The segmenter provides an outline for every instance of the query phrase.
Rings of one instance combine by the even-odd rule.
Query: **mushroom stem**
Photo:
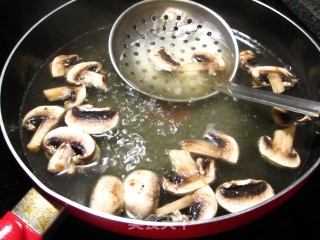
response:
[[[27,149],[31,152],[35,153],[39,152],[40,149],[42,144],[42,141],[46,134],[56,125],[59,120],[59,119],[54,118],[50,118],[45,121],[42,121],[38,127],[32,138],[28,144],[27,145]]]
[[[60,146],[56,151],[49,161],[47,168],[47,170],[53,173],[55,173],[63,171],[66,167],[68,163],[74,155],[75,153],[70,145],[65,143],[61,145]]]
[[[210,219],[215,216],[216,212],[217,212],[218,204],[216,199],[215,194],[212,189],[209,185],[205,185],[192,193],[185,196],[179,199],[167,204],[160,208],[155,211],[157,216],[162,217],[166,215],[191,206],[191,210],[192,214],[191,219],[194,220],[199,220]]]
[[[268,77],[269,81],[273,92],[277,93],[281,93],[285,91],[285,88],[281,78],[279,75],[280,74],[270,73],[269,72]]]
[[[59,87],[48,89],[43,90],[43,92],[45,96],[50,102],[59,100],[63,100],[69,98],[73,90],[71,87],[67,86],[62,86],[64,87]]]
[[[195,201],[194,194],[190,194],[183,197],[165,205],[159,208],[157,208],[155,212],[157,216],[161,217],[173,212],[177,210],[183,209],[192,205]]]
[[[276,130],[274,134],[273,145],[273,149],[280,149],[280,151],[286,154],[290,154],[288,153],[292,152],[292,149],[294,138],[296,126],[292,126],[285,129],[280,130]]]
[[[43,90],[43,93],[45,96],[50,102],[55,101],[62,100],[66,100],[64,103],[64,107],[65,109],[69,109],[73,107],[81,104],[84,102],[86,95],[86,87],[83,83],[79,86],[65,86],[47,89]]]

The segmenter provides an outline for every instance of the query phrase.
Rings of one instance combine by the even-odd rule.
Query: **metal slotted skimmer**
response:
[[[132,87],[145,94],[158,99],[180,102],[203,99],[216,93],[214,86],[216,81],[231,81],[236,73],[239,55],[237,43],[231,29],[221,17],[211,10],[197,3],[190,1],[168,0],[146,0],[133,5],[121,14],[113,26],[110,34],[109,45],[110,56],[113,65],[120,77]],[[183,66],[194,62],[193,55],[198,52],[216,54],[222,57],[226,64],[223,71],[210,74],[206,71],[191,71],[183,72],[179,70],[169,70],[159,69],[156,62],[151,55],[162,48],[171,59]]]

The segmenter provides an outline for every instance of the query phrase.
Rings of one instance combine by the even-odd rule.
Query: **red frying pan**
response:
[[[85,206],[74,201],[57,190],[39,176],[31,165],[20,135],[19,125],[20,123],[22,101],[32,78],[38,69],[33,69],[20,79],[16,75],[21,63],[22,56],[31,54],[44,64],[56,52],[78,36],[106,25],[110,27],[119,14],[135,2],[124,1],[120,3],[107,4],[102,1],[87,3],[80,1],[75,1],[63,6],[37,23],[21,40],[12,52],[4,66],[1,78],[1,124],[3,135],[12,155],[5,161],[16,160],[23,171],[41,193],[50,199],[59,202],[71,215],[71,220],[91,231],[92,229],[99,235],[108,235],[109,231],[131,236],[153,238],[178,238],[203,237],[226,232],[216,237],[222,237],[235,234],[243,235],[242,231],[250,230],[254,235],[259,233],[256,228],[266,220],[280,231],[281,227],[280,222],[288,222],[298,226],[295,220],[295,212],[287,212],[287,208],[297,211],[300,215],[298,222],[309,223],[307,214],[314,211],[310,209],[311,204],[305,203],[306,199],[315,204],[312,189],[317,186],[319,155],[319,137],[316,132],[316,127],[312,126],[307,132],[314,138],[306,151],[306,164],[297,172],[294,180],[276,194],[274,198],[255,208],[239,213],[220,216],[216,219],[199,223],[184,225],[168,223],[152,223],[151,230],[146,230],[147,223],[125,218],[114,216],[105,217],[92,211]],[[305,95],[314,100],[318,100],[317,92],[313,89],[319,89],[317,82],[319,75],[317,62],[319,62],[319,49],[315,42],[300,28],[279,13],[256,1],[245,1],[238,3],[223,1],[210,2],[204,0],[203,4],[215,10],[224,17],[231,27],[246,34],[277,54],[288,64],[292,66],[296,73],[304,80],[302,90]],[[247,226],[232,230],[259,218],[264,215],[266,216]],[[273,220],[278,214],[283,215],[281,219]],[[64,30],[60,28],[61,21],[65,23]],[[16,90],[16,98],[12,99],[12,92]],[[307,179],[309,180],[303,188],[298,191]],[[57,31],[44,32],[51,28]],[[80,223],[75,217],[85,221]],[[18,126],[16,130],[11,126]],[[67,224],[74,225],[68,221],[67,218]],[[62,229],[67,228],[62,224]],[[94,21],[91,16],[95,16]]]

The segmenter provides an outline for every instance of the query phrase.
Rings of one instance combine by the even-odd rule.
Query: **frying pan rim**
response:
[[[264,6],[266,8],[267,8],[272,11],[276,13],[289,22],[294,26],[309,39],[318,50],[319,52],[320,50],[320,44],[318,44],[316,40],[315,40],[313,36],[312,36],[297,23],[287,16],[282,13],[276,9],[258,0],[252,0],[252,1]]]

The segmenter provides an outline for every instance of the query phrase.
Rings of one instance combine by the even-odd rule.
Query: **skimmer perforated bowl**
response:
[[[146,0],[135,4],[121,14],[112,27],[109,38],[109,50],[112,63],[115,69],[122,79],[126,81],[130,86],[147,95],[159,99],[178,102],[199,100],[215,94],[214,82],[220,81],[232,81],[238,67],[238,60],[239,56],[237,42],[230,27],[221,17],[212,10],[200,4],[190,1],[168,0]],[[193,54],[197,52],[206,52],[221,55],[227,64],[224,70],[216,74],[208,74],[208,71],[200,71],[182,72],[178,70],[170,71],[158,69],[150,56],[155,50],[164,48],[168,55],[182,66],[191,63]]]

